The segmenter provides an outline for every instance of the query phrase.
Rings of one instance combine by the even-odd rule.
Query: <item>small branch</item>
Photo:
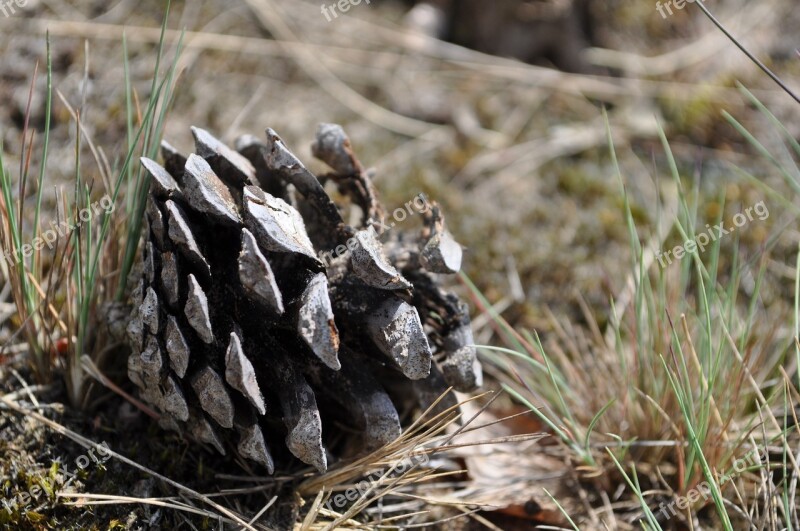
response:
[[[720,21],[715,18],[701,0],[697,0],[697,5],[718,29],[722,32],[753,62],[763,71],[788,94],[798,103],[800,103],[800,98],[774,73],[743,45],[724,27]]]

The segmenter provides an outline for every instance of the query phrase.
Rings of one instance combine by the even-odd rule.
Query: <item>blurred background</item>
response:
[[[655,296],[665,308],[696,288],[689,267],[658,268],[654,254],[684,241],[674,228],[683,195],[691,196],[697,227],[722,221],[729,227],[735,215],[764,200],[770,217],[753,221],[720,242],[721,252],[712,255],[720,291],[730,284],[734,308],[761,321],[747,347],[763,340],[765,352],[776,344],[774,370],[795,335],[789,317],[794,303],[799,209],[792,203],[800,172],[789,177],[760,156],[767,151],[784,161],[792,159],[775,124],[746,96],[745,87],[785,125],[787,138],[800,139],[800,107],[752,62],[694,4],[681,0],[423,0],[201,0],[172,2],[165,45],[168,60],[182,46],[165,139],[184,153],[192,151],[191,125],[203,127],[230,144],[242,133],[261,135],[270,126],[313,171],[325,171],[309,152],[318,122],[343,124],[362,163],[374,169],[374,181],[389,212],[423,193],[442,204],[450,231],[465,248],[464,270],[497,312],[520,330],[537,330],[546,348],[570,363],[567,380],[594,395],[595,374],[590,366],[615,311],[631,315],[634,271],[647,269],[653,277],[680,277],[689,290]],[[99,152],[82,143],[82,178],[97,178],[95,157],[118,166],[127,150],[126,77],[131,80],[139,106],[149,98],[166,2],[151,0],[0,0],[0,142],[7,167],[21,166],[21,137],[32,88],[30,127],[42,134],[45,124],[45,36],[49,34],[52,52],[54,100],[43,217],[55,217],[58,186],[72,192],[75,172],[76,118]],[[709,0],[707,6],[741,43],[792,87],[800,87],[799,13],[793,0]],[[636,408],[623,404],[605,427],[627,440],[664,437],[660,413],[641,407],[655,427],[636,425]],[[462,283],[453,288],[473,302],[476,344],[499,344],[497,323]],[[629,220],[646,253],[632,257]],[[661,132],[673,152],[679,180],[673,179]],[[582,409],[590,417],[605,407],[605,399]],[[729,118],[734,118],[757,142],[749,141]],[[654,349],[641,342],[632,359]],[[657,320],[657,329],[669,338],[673,330]],[[507,470],[518,468],[518,447]],[[639,329],[639,310],[628,329]],[[502,372],[486,362],[490,377]],[[588,367],[586,382],[575,376]],[[606,387],[623,387],[610,377]],[[630,381],[625,366],[619,381]],[[664,456],[653,449],[658,466]],[[28,199],[37,189],[29,182]],[[676,407],[668,391],[664,400]]]

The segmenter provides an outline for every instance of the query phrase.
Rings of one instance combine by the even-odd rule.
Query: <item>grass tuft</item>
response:
[[[793,482],[798,470],[792,449],[800,439],[793,413],[800,403],[792,379],[798,381],[800,341],[778,335],[776,324],[789,315],[778,315],[759,321],[753,318],[761,302],[761,282],[771,245],[764,246],[760,255],[745,260],[739,254],[738,233],[718,238],[703,250],[687,247],[684,258],[661,266],[654,258],[663,239],[645,240],[637,229],[609,130],[609,153],[619,181],[630,238],[630,298],[610,302],[611,314],[605,334],[587,311],[588,332],[561,323],[551,316],[553,333],[543,341],[538,333],[514,332],[501,316],[493,314],[494,327],[504,346],[480,346],[485,363],[507,391],[536,415],[563,446],[563,453],[574,466],[587,493],[602,491],[626,497],[639,508],[624,503],[612,517],[654,530],[700,525],[729,530],[745,528],[780,529],[793,526],[798,517]],[[699,215],[702,196],[697,185],[688,191],[662,129],[659,133],[677,195],[677,212],[670,235],[680,242],[696,241],[707,222],[730,226],[721,197],[717,220],[705,220]],[[747,134],[753,144],[795,189],[798,172]],[[795,277],[794,335],[800,326],[800,256]],[[794,140],[783,134],[788,153],[800,154]],[[747,290],[741,284],[743,278],[756,279]],[[469,280],[465,284],[490,308]],[[762,112],[775,123],[774,117],[761,105]],[[656,217],[670,209],[658,207]]]
[[[103,326],[110,304],[124,302],[128,292],[128,279],[139,249],[149,178],[137,162],[140,156],[156,158],[167,114],[173,98],[181,40],[165,73],[161,74],[170,5],[167,1],[149,95],[144,109],[139,108],[129,72],[127,46],[124,52],[128,139],[123,159],[113,169],[109,167],[81,125],[81,109],[76,110],[62,97],[63,102],[73,119],[75,130],[73,193],[69,198],[63,190],[57,190],[59,222],[68,223],[70,228],[59,232],[50,246],[53,256],[46,256],[45,244],[56,232],[42,227],[41,215],[50,137],[53,93],[51,51],[49,36],[47,40],[47,92],[45,96],[45,129],[39,157],[39,174],[33,201],[35,205],[32,222],[24,211],[28,200],[26,190],[34,147],[34,135],[27,130],[36,76],[34,72],[23,134],[23,162],[15,176],[4,163],[0,145],[0,223],[2,252],[12,260],[2,261],[3,274],[9,279],[21,322],[20,329],[30,350],[33,369],[38,383],[50,382],[59,374],[64,374],[70,404],[82,408],[89,405],[89,388],[82,361],[83,356],[89,356],[95,366],[102,366],[106,356],[120,348],[122,339],[106,333],[108,326]],[[81,157],[86,146],[94,156],[102,186],[96,186],[95,174],[88,175]]]

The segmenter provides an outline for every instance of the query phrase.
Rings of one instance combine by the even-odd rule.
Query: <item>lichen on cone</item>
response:
[[[330,456],[336,456],[342,439],[357,433],[358,451],[376,449],[401,434],[401,421],[413,407],[426,409],[450,387],[467,392],[481,385],[481,368],[475,356],[467,305],[440,287],[440,277],[459,271],[462,250],[447,230],[439,206],[419,195],[423,230],[412,234],[397,228],[380,235],[387,219],[369,174],[354,155],[347,136],[339,125],[321,124],[311,152],[333,170],[317,178],[305,167],[270,128],[264,141],[250,135],[239,138],[233,150],[203,129],[192,128],[196,153],[185,157],[165,142],[162,146],[163,164],[142,158],[151,182],[146,210],[147,229],[142,257],[142,274],[132,295],[134,307],[127,330],[132,349],[127,373],[144,400],[159,410],[161,425],[185,433],[225,454],[229,449],[274,471],[276,459],[291,455],[323,472]],[[361,216],[355,227],[344,222],[343,213],[355,209]],[[343,203],[335,204],[324,188],[326,183],[334,184]],[[441,409],[455,404],[451,393],[437,406]]]

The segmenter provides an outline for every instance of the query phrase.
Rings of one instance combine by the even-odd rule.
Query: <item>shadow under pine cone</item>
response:
[[[466,304],[438,286],[438,274],[453,274],[460,268],[461,249],[446,229],[439,207],[420,196],[414,200],[423,210],[424,227],[418,235],[392,230],[382,243],[378,236],[386,217],[368,173],[353,154],[347,137],[339,125],[321,124],[312,152],[332,168],[334,172],[316,178],[287,148],[273,130],[267,130],[266,143],[248,135],[239,139],[235,151],[202,129],[193,128],[196,153],[185,157],[165,143],[162,147],[164,167],[146,158],[141,161],[152,179],[146,211],[148,228],[143,255],[143,277],[133,295],[134,309],[127,329],[132,348],[127,372],[145,400],[160,412],[162,426],[187,433],[223,453],[235,430],[236,452],[274,472],[273,454],[281,455],[281,438],[292,455],[323,472],[327,467],[326,443],[357,432],[361,451],[379,447],[400,435],[402,413],[414,407],[428,408],[449,386],[468,392],[481,384],[481,370],[475,354]],[[349,204],[335,205],[322,185],[331,181]],[[361,220],[355,228],[342,221],[344,209],[359,209]],[[439,411],[455,404],[450,395],[438,405]]]

